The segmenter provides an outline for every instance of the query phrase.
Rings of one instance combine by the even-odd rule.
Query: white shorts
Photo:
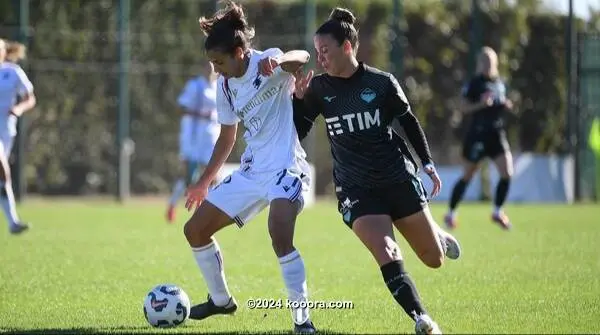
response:
[[[181,160],[186,161],[197,162],[206,165],[209,161],[211,157],[214,147],[214,143],[211,142],[210,139],[203,139],[199,136],[194,138],[190,136],[180,136],[180,156]]]
[[[2,151],[5,156],[6,160],[10,158],[11,152],[14,142],[14,137],[12,136],[1,136],[0,139],[0,145],[2,145]]]
[[[308,172],[296,171],[289,169],[285,169],[277,173],[246,173],[238,169],[226,178],[208,193],[206,200],[224,212],[241,228],[258,214],[265,208],[275,199],[288,199],[293,202],[300,201],[300,209],[301,211],[304,203],[303,194],[308,191],[308,187],[310,184],[310,178]]]
[[[205,165],[208,163],[211,157],[214,147],[219,135],[220,126],[215,126],[205,121],[192,119],[188,116],[185,116],[181,121],[181,127],[179,139],[180,159],[186,161],[198,162]]]

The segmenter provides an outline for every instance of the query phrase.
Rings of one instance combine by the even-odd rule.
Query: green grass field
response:
[[[34,224],[33,229],[23,236],[10,236],[4,227],[0,233],[0,332],[78,334],[128,332],[144,333],[287,332],[292,328],[288,310],[253,310],[246,307],[248,298],[286,298],[277,260],[271,249],[264,213],[242,230],[232,226],[217,235],[223,254],[229,285],[240,306],[236,316],[221,316],[199,322],[189,322],[173,330],[157,330],[147,325],[142,312],[142,302],[149,289],[159,283],[175,283],[184,289],[196,303],[206,298],[205,285],[182,232],[182,225],[188,215],[182,205],[177,224],[167,225],[163,220],[164,202],[155,200],[135,201],[124,207],[105,201],[29,201],[21,207],[21,216]],[[426,307],[445,333],[600,333],[600,205],[561,206],[557,205],[524,206],[512,205],[507,209],[515,225],[514,232],[504,232],[489,222],[489,205],[463,205],[460,212],[461,226],[454,233],[462,243],[463,257],[457,261],[448,261],[441,269],[433,270],[421,264],[404,241],[400,240],[407,267],[417,285]],[[312,310],[312,318],[319,331],[354,333],[414,333],[414,326],[390,295],[372,258],[342,222],[332,202],[324,202],[306,210],[297,223],[296,245],[305,259],[311,300],[352,301],[354,308],[343,310]],[[434,204],[433,210],[437,219],[442,215],[443,206]]]

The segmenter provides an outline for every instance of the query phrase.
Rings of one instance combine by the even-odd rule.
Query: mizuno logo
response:
[[[334,98],[335,100],[336,96],[325,96],[324,99],[325,100],[328,102],[332,102]]]

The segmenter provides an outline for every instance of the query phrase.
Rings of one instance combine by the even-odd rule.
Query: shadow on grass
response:
[[[293,331],[264,331],[260,332],[254,331],[248,331],[228,332],[224,331],[210,332],[206,332],[194,327],[184,327],[168,329],[153,328],[145,327],[122,326],[118,327],[92,328],[81,327],[79,328],[64,328],[60,329],[56,328],[37,328],[33,329],[19,328],[0,328],[0,334],[47,335],[45,334],[68,335],[115,334],[176,334],[200,334],[205,335],[216,334],[220,335],[229,334],[241,334],[245,335],[256,334],[262,335],[273,334],[293,334]],[[348,333],[331,332],[327,330],[323,330],[319,329],[318,334],[342,335]]]

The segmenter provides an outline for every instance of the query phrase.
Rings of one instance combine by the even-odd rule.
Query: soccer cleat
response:
[[[311,321],[312,320],[308,320],[302,324],[298,325],[299,324],[294,324],[294,333],[299,334],[314,334],[317,332],[315,327]]]
[[[459,258],[461,253],[461,248],[459,243],[454,236],[444,231],[440,228],[438,232],[438,236],[442,245],[446,257],[450,259],[455,260]]]
[[[507,230],[511,229],[513,227],[512,226],[507,215],[502,212],[492,213],[492,221],[499,225],[502,229]]]
[[[457,227],[458,223],[454,215],[448,214],[446,214],[444,218],[444,222],[445,222],[447,228],[453,230],[451,229],[455,229]]]
[[[169,223],[173,223],[175,219],[175,210],[174,206],[169,205],[166,216],[168,224]]]
[[[189,318],[195,320],[201,320],[213,315],[222,314],[234,314],[237,309],[237,304],[234,298],[231,297],[227,305],[223,306],[216,306],[209,295],[207,299],[207,302],[193,306],[192,306],[190,310],[190,314]]]
[[[10,226],[10,233],[14,235],[17,235],[22,233],[26,231],[30,228],[29,224],[22,222],[18,222],[13,225]]]
[[[417,316],[415,326],[415,333],[418,334],[442,334],[442,333],[439,327],[428,315],[424,314],[422,315]]]

